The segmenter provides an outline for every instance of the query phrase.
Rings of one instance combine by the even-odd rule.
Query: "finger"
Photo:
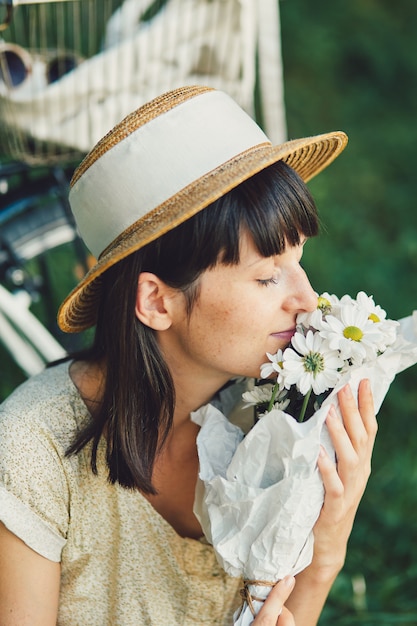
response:
[[[363,425],[355,429],[351,428],[349,433],[345,423],[341,421],[337,414],[334,406],[332,404],[326,419],[326,423],[336,454],[338,471],[343,483],[344,479],[344,474],[348,473],[355,469],[358,462],[358,456],[357,449],[358,441],[367,436]]]
[[[333,406],[331,408],[326,419],[326,424],[335,450],[337,461],[337,472],[340,484],[335,475],[331,473],[331,469],[325,463],[319,464],[319,468],[322,473],[326,494],[332,494],[334,506],[338,506],[337,498],[342,495],[363,493],[370,473],[371,459],[374,437],[371,438],[365,429],[361,418],[358,409],[352,409],[352,394],[348,389],[340,396],[344,395],[345,409],[349,404],[349,411],[345,412],[343,423],[339,418]],[[350,416],[354,410],[360,418]]]
[[[346,384],[338,393],[338,399],[341,413],[344,425],[353,445],[356,450],[367,438],[367,432],[356,400],[353,395],[350,385]]]
[[[368,458],[372,451],[377,431],[377,424],[375,416],[372,392],[369,380],[365,379],[360,382],[358,393],[358,399],[357,403],[348,384],[338,394],[339,404],[343,418],[344,425],[354,448],[360,458]]]
[[[296,626],[291,614],[284,606],[295,585],[295,578],[292,576],[287,576],[276,584],[272,589],[255,619],[252,623],[257,626],[276,626],[279,618],[279,626]]]
[[[358,391],[358,407],[366,430],[371,439],[374,440],[377,432],[378,426],[376,418],[373,398],[370,381],[367,379],[363,379],[360,383]]]
[[[322,478],[326,496],[324,502],[324,508],[328,514],[335,515],[339,513],[340,507],[344,494],[344,486],[336,468],[334,461],[330,458],[325,449],[321,446],[318,462],[318,467]]]

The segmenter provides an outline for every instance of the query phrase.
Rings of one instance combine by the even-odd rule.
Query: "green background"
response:
[[[417,70],[417,1],[410,0],[281,0],[280,6],[287,123],[289,138],[342,129],[350,136],[349,145],[340,158],[310,184],[322,219],[322,235],[305,247],[304,264],[317,291],[355,295],[360,289],[368,292],[395,319],[408,315],[417,305],[416,274],[417,266],[416,156]],[[379,430],[373,462],[373,472],[358,514],[350,542],[346,564],[335,584],[320,622],[321,626],[344,626],[417,625],[417,383],[415,367],[399,375],[392,386],[379,414]],[[64,249],[52,252],[48,271],[56,307],[75,281],[71,255]],[[0,347],[0,400],[25,377]],[[41,318],[47,316],[41,301],[32,307]]]

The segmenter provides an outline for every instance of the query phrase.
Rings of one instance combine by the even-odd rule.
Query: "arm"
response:
[[[332,585],[344,563],[348,539],[350,535],[356,513],[370,474],[371,458],[377,427],[369,381],[363,380],[360,385],[358,393],[358,407],[348,385],[339,392],[338,398],[344,424],[341,423],[334,411],[330,411],[326,422],[337,455],[337,468],[324,451],[318,461],[325,488],[325,498],[322,510],[314,529],[314,552],[312,564],[297,576],[297,586],[285,606],[293,613],[297,626],[315,626]]]
[[[60,579],[60,564],[49,560],[39,555],[13,534],[0,522],[0,626],[55,626],[57,620]]]

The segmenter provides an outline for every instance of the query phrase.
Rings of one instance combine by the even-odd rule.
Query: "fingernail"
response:
[[[295,584],[295,580],[294,576],[286,576],[284,579],[284,584],[288,587],[293,587]]]
[[[327,455],[326,454],[325,450],[323,446],[320,446],[319,452],[319,456],[322,458],[323,458]]]
[[[342,388],[343,394],[344,392],[345,397],[350,398],[352,397],[352,393],[351,388],[349,384],[347,384]]]
[[[328,417],[332,419],[335,419],[337,416],[336,410],[334,405],[332,404],[330,408],[328,413]]]

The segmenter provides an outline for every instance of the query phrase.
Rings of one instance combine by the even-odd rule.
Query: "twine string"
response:
[[[254,601],[264,602],[266,598],[259,597],[252,594],[249,588],[251,586],[260,586],[273,588],[277,583],[277,581],[253,580],[244,580],[242,589],[240,591],[240,595],[242,599],[242,603],[240,608],[239,617],[242,612],[245,604],[246,603],[254,618],[256,614],[255,608],[253,604]]]

